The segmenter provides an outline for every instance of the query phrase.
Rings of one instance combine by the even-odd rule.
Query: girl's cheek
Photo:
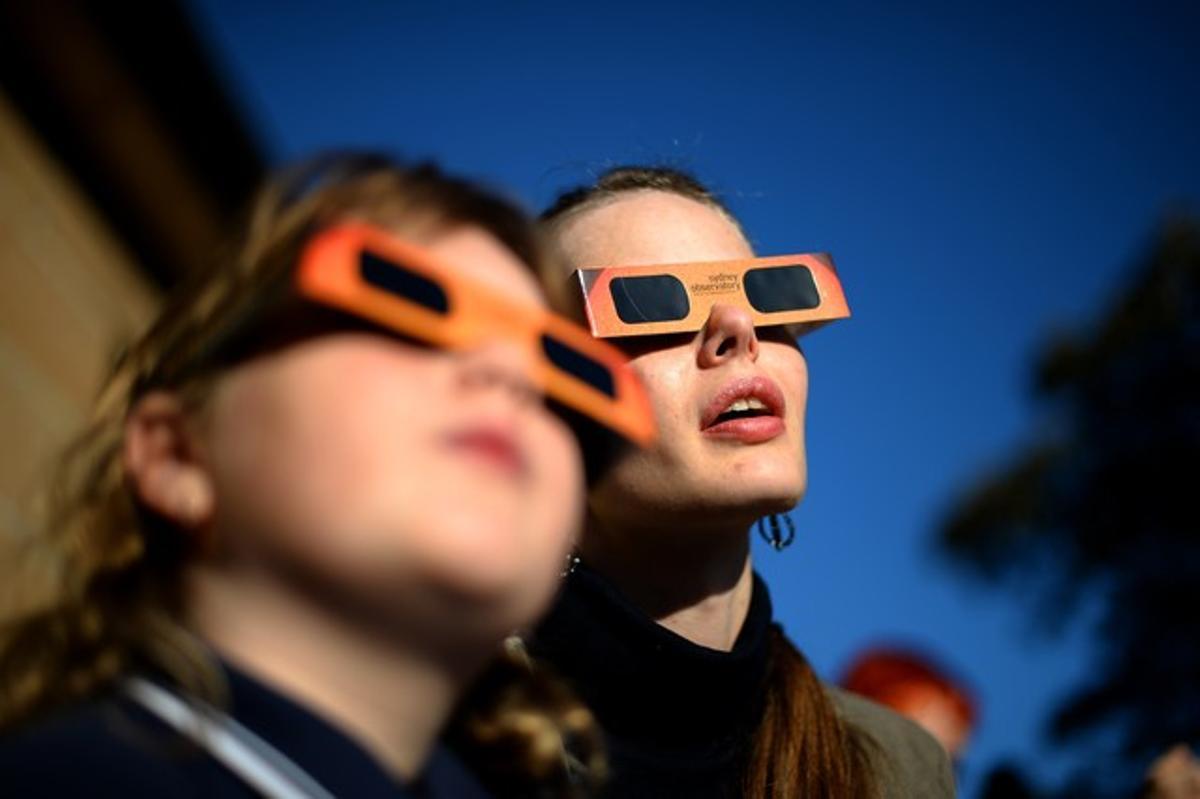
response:
[[[574,524],[573,514],[582,513],[584,490],[584,478],[581,452],[573,433],[560,420],[552,419],[541,431],[534,444],[543,457],[540,467],[542,486],[541,492],[548,504],[556,509],[555,515],[566,519],[568,524]]]

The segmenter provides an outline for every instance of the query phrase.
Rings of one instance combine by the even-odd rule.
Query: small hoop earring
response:
[[[795,528],[793,522],[788,514],[771,514],[755,522],[758,533],[763,540],[776,551],[781,551],[792,543],[795,537]],[[782,529],[786,525],[786,533]],[[781,515],[783,520],[782,525],[780,521]]]
[[[575,571],[580,562],[580,556],[575,552],[571,552],[566,557],[563,569],[560,574],[560,577],[565,579]]]

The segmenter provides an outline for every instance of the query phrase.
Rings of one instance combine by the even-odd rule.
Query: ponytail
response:
[[[743,781],[744,796],[759,799],[872,799],[880,793],[869,757],[871,743],[862,732],[844,723],[807,660],[785,636],[778,625],[773,624],[770,631],[766,695],[763,716],[755,734]]]

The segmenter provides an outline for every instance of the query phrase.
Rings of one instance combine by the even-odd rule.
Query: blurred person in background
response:
[[[787,513],[804,495],[807,483],[804,426],[808,381],[806,360],[792,329],[779,325],[755,327],[748,305],[736,298],[717,301],[693,327],[676,333],[615,338],[647,385],[661,433],[656,445],[621,457],[590,491],[585,531],[560,601],[534,635],[531,648],[572,682],[593,710],[606,734],[611,764],[610,797],[796,797],[834,799],[853,797],[941,797],[954,795],[953,779],[945,753],[922,729],[891,711],[825,684],[773,620],[769,590],[751,567],[750,532],[757,519],[767,519],[760,531],[778,550],[793,537]],[[656,167],[621,167],[602,174],[594,184],[566,193],[542,216],[571,268],[710,263],[717,274],[723,263],[755,258],[741,225],[711,192],[685,173]]]
[[[1178,744],[1156,759],[1147,772],[1141,799],[1200,799],[1200,761],[1187,744]]]
[[[91,424],[62,458],[46,525],[20,564],[5,563],[1,583],[38,599],[6,603],[0,643],[0,785],[5,796],[490,796],[438,738],[457,705],[457,735],[502,753],[506,784],[536,785],[541,795],[577,795],[602,766],[591,716],[561,686],[540,679],[520,656],[502,660],[487,673],[488,690],[458,704],[512,630],[532,623],[550,601],[581,515],[585,484],[578,443],[564,418],[552,412],[542,395],[628,434],[639,407],[636,386],[616,355],[571,322],[546,312],[537,273],[551,267],[532,222],[504,200],[429,166],[405,167],[373,155],[322,158],[268,186],[259,196],[237,253],[186,287],[116,367],[97,403]],[[537,349],[538,336],[616,385],[613,399],[576,384]],[[575,757],[570,775],[563,764],[567,738]]]
[[[879,647],[869,649],[857,656],[840,682],[843,688],[892,709],[917,723],[936,739],[955,763],[961,759],[977,720],[976,706],[969,691],[926,656],[898,648]]]

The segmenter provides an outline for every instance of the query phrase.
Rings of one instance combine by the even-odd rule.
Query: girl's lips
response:
[[[765,377],[737,378],[724,385],[706,405],[701,415],[700,429],[706,437],[740,441],[744,443],[759,443],[770,440],[782,434],[787,429],[783,418],[786,404],[783,394],[775,382]],[[718,422],[719,417],[736,399],[756,399],[766,406],[766,413],[759,416],[736,418]]]
[[[512,478],[524,478],[529,471],[528,461],[513,435],[504,430],[492,427],[478,426],[454,432],[445,438],[452,449],[480,462]]]

